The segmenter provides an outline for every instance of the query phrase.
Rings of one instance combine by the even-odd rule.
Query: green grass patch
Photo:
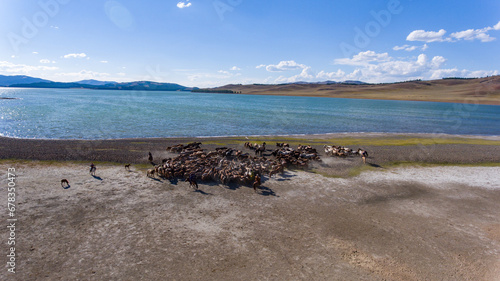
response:
[[[344,176],[332,174],[325,172],[314,169],[310,169],[312,170],[306,171],[315,174],[321,175],[321,176],[329,178],[345,178]]]
[[[319,140],[325,144],[330,144],[348,146],[403,146],[426,145],[449,144],[459,144],[482,145],[500,145],[500,141],[468,138],[427,138],[405,137],[385,137],[363,138],[353,138],[348,137],[344,138],[332,138]],[[313,140],[317,142],[318,140]]]
[[[396,135],[394,136],[378,136],[356,137],[342,137],[328,138],[312,136],[309,138],[287,136],[279,137],[250,137],[244,139],[240,137],[232,137],[203,141],[203,144],[210,144],[223,146],[230,145],[242,145],[247,142],[260,144],[265,141],[269,147],[274,147],[276,142],[283,143],[287,143],[294,147],[300,144],[305,145],[338,145],[355,147],[370,146],[403,146],[426,145],[451,144],[489,145],[500,145],[500,141],[496,140],[489,140],[477,138],[443,137],[411,137],[403,135]]]

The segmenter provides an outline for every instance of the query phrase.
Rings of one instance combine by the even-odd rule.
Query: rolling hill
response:
[[[378,84],[364,84],[358,81],[347,81],[350,83],[338,83],[278,84],[254,84],[250,85],[232,84],[214,88],[196,90],[200,92],[207,90],[213,93],[220,91],[242,94],[261,95],[277,95],[346,98],[397,100],[428,101],[466,103],[471,103],[500,105],[500,76],[494,76],[490,77],[469,79],[459,78],[445,78],[437,80],[421,81],[420,80],[403,82]]]

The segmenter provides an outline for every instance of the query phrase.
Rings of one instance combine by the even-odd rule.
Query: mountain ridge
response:
[[[21,75],[17,76],[12,76],[0,75],[0,87],[7,87],[32,88],[57,88],[61,89],[76,88],[93,89],[116,90],[135,90],[158,91],[190,91],[197,88],[183,86],[179,84],[148,81],[117,82],[113,81],[101,81],[92,79],[73,82],[56,82],[39,78]]]

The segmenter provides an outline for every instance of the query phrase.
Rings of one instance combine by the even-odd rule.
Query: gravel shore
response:
[[[205,183],[195,192],[186,182],[146,178],[147,154],[150,150],[156,159],[164,156],[166,146],[190,142],[194,139],[164,139],[85,141],[23,140],[0,137],[0,171],[16,170],[16,274],[12,275],[5,267],[0,273],[0,280],[326,280],[500,280],[500,166],[500,146],[463,141],[425,145],[380,145],[380,139],[388,136],[358,135],[364,148],[371,152],[366,166],[358,157],[342,158],[322,156],[323,161],[314,165],[308,171],[288,170],[282,175],[271,178],[264,177],[261,188],[255,193],[251,187]],[[243,148],[244,138],[197,138],[207,150],[224,145]],[[285,141],[295,143],[307,139],[319,149],[326,140],[332,140],[330,136],[282,137]],[[88,175],[89,160],[98,163],[96,177]],[[0,213],[8,214],[7,203],[0,204]],[[7,191],[0,193],[0,202],[7,202]],[[62,188],[60,182],[63,178],[69,181],[69,188]],[[392,136],[400,141],[416,136]],[[278,138],[264,137],[257,141],[274,141]],[[123,163],[132,163],[130,171],[124,170]],[[394,163],[408,163],[403,167]],[[448,139],[456,137],[439,136]]]

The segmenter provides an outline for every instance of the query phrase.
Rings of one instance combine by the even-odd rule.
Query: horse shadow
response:
[[[280,181],[289,181],[292,179],[286,178],[279,178],[275,180],[282,182]]]
[[[224,183],[224,187],[228,189],[233,190],[233,191],[239,189],[240,187],[240,185],[239,184],[230,182],[231,183],[225,184]]]
[[[92,175],[93,178],[101,181],[104,180],[102,178],[98,176]]]
[[[162,182],[162,180],[155,178],[149,178],[158,182]]]
[[[383,167],[377,164],[373,163],[369,163],[367,162],[366,164],[372,167],[377,168],[383,168]]]
[[[262,185],[257,188],[260,189],[260,195],[267,196],[272,196],[279,197],[273,190],[268,187],[264,186],[263,187]]]
[[[216,187],[220,185],[220,183],[216,181],[203,181],[202,184],[205,185],[213,187]]]
[[[202,194],[203,195],[214,195],[212,193],[208,193],[203,191],[204,190],[198,189],[196,190],[193,191],[193,192]]]
[[[290,179],[297,176],[294,174],[292,174],[285,172],[280,175],[280,178],[276,179],[278,181],[287,181],[292,180]]]

